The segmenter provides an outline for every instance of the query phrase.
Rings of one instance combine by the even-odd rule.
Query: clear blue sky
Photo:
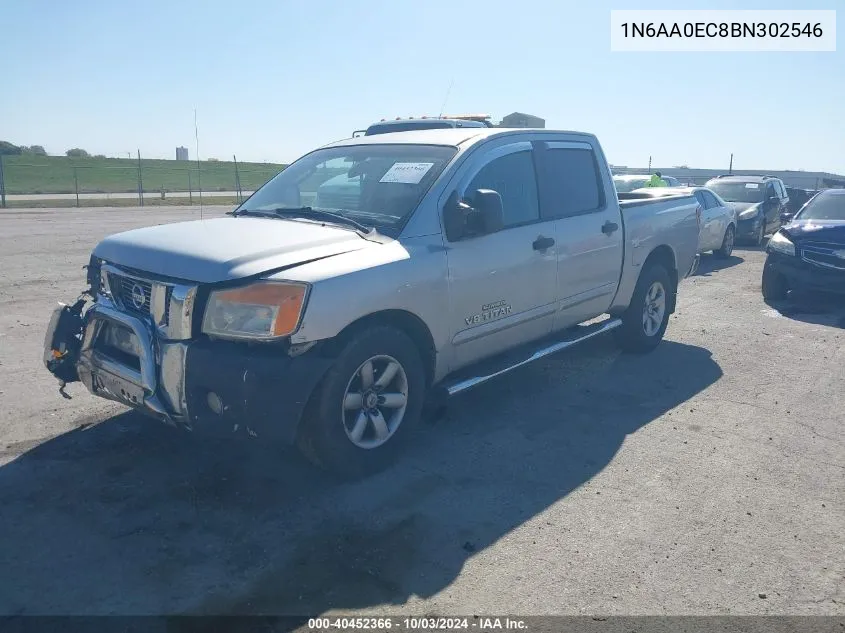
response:
[[[19,144],[40,144],[56,155],[76,146],[115,157],[140,149],[142,156],[172,158],[176,145],[186,145],[195,159],[193,111],[198,110],[201,158],[288,161],[317,145],[336,140],[382,117],[437,115],[452,80],[446,111],[491,113],[496,120],[515,110],[545,117],[548,127],[597,133],[612,164],[644,167],[650,154],[656,166],[727,167],[730,153],[735,153],[734,168],[801,169],[845,173],[845,42],[840,34],[837,53],[610,53],[610,9],[795,9],[839,9],[837,31],[842,34],[845,9],[840,0],[801,3],[772,0],[679,2],[526,0],[448,1],[234,0],[2,0],[0,11],[0,138]]]

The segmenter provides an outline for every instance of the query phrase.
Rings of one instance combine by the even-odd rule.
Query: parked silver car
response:
[[[419,421],[425,398],[456,394],[539,358],[612,330],[625,351],[646,352],[659,345],[675,306],[678,283],[694,269],[700,224],[699,206],[692,195],[619,201],[599,141],[590,134],[544,130],[512,130],[468,127],[363,136],[321,147],[295,161],[237,208],[230,217],[148,227],[108,237],[95,247],[88,269],[88,289],[78,303],[55,310],[45,341],[45,365],[61,382],[81,381],[94,394],[134,407],[165,422],[197,432],[214,431],[296,443],[314,462],[347,475],[361,475],[387,465]]]
[[[705,187],[692,187],[640,188],[631,193],[642,193],[658,197],[674,195],[694,195],[702,209],[701,216],[701,232],[699,238],[699,253],[711,252],[720,257],[727,258],[732,254],[736,239],[737,213],[734,207],[722,199],[713,191]]]

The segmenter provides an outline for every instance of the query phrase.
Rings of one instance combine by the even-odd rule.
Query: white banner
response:
[[[836,10],[612,10],[611,15],[611,51],[616,52],[836,52]]]

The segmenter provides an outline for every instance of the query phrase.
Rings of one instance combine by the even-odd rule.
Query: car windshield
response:
[[[398,231],[415,208],[425,193],[457,151],[454,147],[426,145],[364,144],[316,150],[291,164],[262,187],[239,207],[235,212],[276,212],[287,209],[299,211],[301,216],[306,218],[313,208],[315,220],[325,221],[326,215],[316,211],[327,211],[346,217],[390,235]]]
[[[845,189],[840,191],[823,193],[817,195],[809,202],[806,205],[796,217],[796,219],[803,220],[841,220],[845,221]]]
[[[717,182],[709,182],[706,187],[717,194],[721,198],[727,202],[756,203],[763,201],[764,186],[762,183],[746,182]]]
[[[617,192],[622,193],[626,193],[644,187],[650,178],[646,177],[633,179],[619,177],[613,179]]]

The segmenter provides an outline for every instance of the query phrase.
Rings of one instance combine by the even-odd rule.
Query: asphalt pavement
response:
[[[428,420],[416,444],[401,464],[362,482],[335,482],[289,451],[257,442],[214,441],[188,436],[89,395],[78,383],[70,386],[66,401],[41,363],[43,332],[55,300],[73,300],[83,287],[85,262],[98,239],[122,229],[199,217],[199,211],[170,208],[8,210],[0,213],[0,517],[0,614],[312,614],[332,612],[427,614],[740,614],[845,615],[845,446],[841,433],[845,403],[845,306],[824,303],[770,307],[762,301],[759,288],[764,253],[742,247],[726,262],[705,256],[698,275],[681,283],[679,304],[662,345],[648,356],[621,355],[608,337],[546,359],[455,398],[443,418]],[[206,218],[230,208],[205,209]]]

